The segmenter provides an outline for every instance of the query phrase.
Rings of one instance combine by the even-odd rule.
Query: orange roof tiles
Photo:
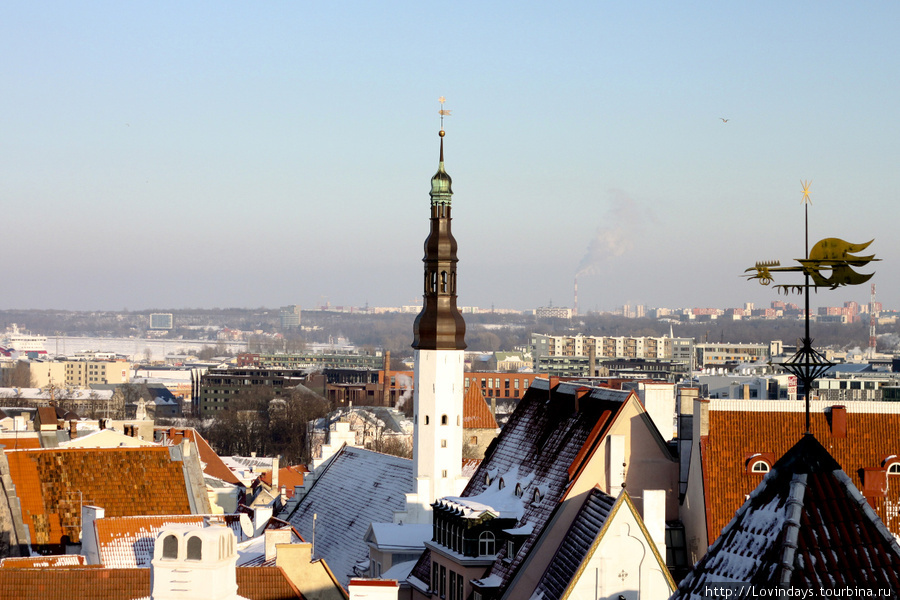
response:
[[[293,496],[295,486],[303,486],[304,474],[309,470],[301,464],[296,466],[287,466],[279,469],[279,487],[286,487],[286,493],[289,498]],[[272,471],[268,470],[260,476],[260,480],[271,488],[272,482]]]
[[[464,397],[463,418],[463,425],[464,429],[497,429],[498,425],[488,406],[483,393],[479,387],[475,385],[470,385]]]
[[[709,543],[715,540],[744,502],[747,495],[759,485],[764,474],[750,472],[749,468],[753,455],[780,457],[798,441],[805,429],[805,413],[778,401],[770,401],[769,409],[760,411],[736,410],[740,406],[764,406],[759,404],[730,401],[711,401],[709,413],[709,435],[701,438],[700,443]],[[811,417],[811,432],[835,459],[859,490],[864,491],[863,468],[882,468],[884,459],[892,455],[900,455],[900,407],[877,406],[868,413],[859,412],[866,405],[881,405],[885,403],[849,403],[846,419],[846,436],[838,437],[832,433],[831,418],[824,410],[830,403],[814,402]],[[874,510],[894,535],[900,535],[900,514],[896,509],[889,511],[889,506],[900,506],[900,476],[889,476],[887,495],[870,497]],[[733,402],[735,410],[723,410],[727,402]]]
[[[238,594],[250,600],[289,600],[303,597],[299,590],[289,580],[281,567],[237,567]]]
[[[37,434],[33,432],[24,433],[18,432],[16,434],[0,437],[0,446],[3,446],[5,450],[24,449],[34,449],[41,448],[40,440]]]
[[[79,541],[81,520],[80,505],[89,504],[104,508],[106,516],[191,514],[191,509],[182,464],[171,460],[168,447],[141,447],[140,448],[19,450],[6,453],[12,480],[21,503],[22,518],[30,533],[32,545],[38,547]]]
[[[16,557],[4,558],[0,563],[0,568],[34,568],[45,567],[68,566],[85,566],[85,556],[70,554],[65,555],[54,555],[27,557]]]
[[[104,566],[112,568],[149,567],[152,559],[155,540],[160,531],[170,525],[192,524],[202,526],[207,522],[220,522],[230,527],[238,542],[246,539],[241,527],[240,515],[176,515],[154,516],[133,516],[102,518],[94,521],[100,561]]]
[[[0,569],[0,598],[14,598],[18,600],[70,600],[74,598],[82,598],[94,600],[133,600],[137,598],[149,598],[151,589],[151,568],[127,568],[121,569],[57,567],[53,568]],[[239,596],[251,600],[294,600],[304,598],[297,588],[290,582],[281,567],[257,567],[247,568],[237,567],[236,574]]]
[[[208,443],[195,429],[191,428],[180,429],[176,428],[156,428],[157,432],[163,432],[165,440],[173,445],[179,445],[185,438],[197,445],[200,459],[204,465],[204,473],[216,478],[235,485],[242,486],[241,482],[225,464]]]

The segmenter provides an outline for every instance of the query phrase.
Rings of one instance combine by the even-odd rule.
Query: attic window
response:
[[[535,489],[533,495],[533,499],[534,503],[540,503],[542,499],[542,495],[539,489]]]
[[[517,483],[516,486],[515,493],[516,497],[522,498],[524,491],[520,483]]]
[[[768,463],[762,460],[757,460],[751,467],[751,473],[767,473],[770,471],[770,467]]]
[[[487,472],[484,477],[484,481],[485,485],[489,486],[491,482],[491,478],[489,474]]]
[[[503,478],[501,477],[499,480],[498,485],[498,489],[502,489],[505,487],[505,483]]]
[[[887,472],[890,475],[900,475],[900,462],[896,462],[892,464],[891,464]]]

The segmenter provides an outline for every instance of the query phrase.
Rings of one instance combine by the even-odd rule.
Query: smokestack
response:
[[[574,299],[573,312],[573,316],[578,316],[578,287],[577,274],[574,280]]]
[[[384,351],[384,361],[383,370],[384,374],[383,389],[383,406],[392,407],[390,389],[391,389],[390,382],[390,370],[391,356],[390,351]]]

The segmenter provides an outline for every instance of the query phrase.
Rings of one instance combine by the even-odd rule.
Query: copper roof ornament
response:
[[[874,240],[857,244],[848,242],[838,238],[824,238],[809,249],[808,224],[808,207],[811,203],[809,188],[812,181],[801,181],[803,188],[803,197],[805,224],[805,259],[795,259],[798,265],[782,267],[780,261],[769,261],[757,262],[755,266],[745,270],[747,279],[758,279],[761,285],[769,286],[776,275],[783,273],[803,273],[803,283],[774,285],[775,289],[784,294],[803,293],[805,297],[805,333],[801,347],[793,356],[782,364],[786,370],[797,377],[801,384],[806,404],[806,434],[810,435],[809,397],[813,382],[834,365],[822,354],[813,348],[810,333],[810,308],[809,291],[821,288],[835,289],[839,287],[866,283],[875,273],[862,274],[855,270],[877,260],[874,255],[859,256]]]

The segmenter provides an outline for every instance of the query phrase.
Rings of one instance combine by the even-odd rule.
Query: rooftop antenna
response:
[[[867,266],[870,262],[879,260],[874,255],[860,256],[854,255],[866,249],[874,240],[860,244],[850,243],[838,238],[826,238],[819,241],[810,249],[808,239],[808,207],[811,203],[809,189],[812,181],[802,181],[805,227],[804,236],[804,259],[795,259],[799,266],[780,267],[780,261],[762,261],[745,271],[747,279],[758,279],[761,284],[767,286],[772,283],[773,273],[802,272],[805,280],[802,284],[781,284],[773,286],[781,293],[803,293],[805,297],[805,335],[797,352],[781,365],[789,372],[796,376],[802,387],[805,402],[806,424],[806,435],[811,435],[810,394],[813,382],[834,365],[813,347],[810,332],[810,289],[816,291],[820,288],[836,289],[841,286],[862,284],[869,280],[875,273],[865,274],[856,272],[854,268]]]

